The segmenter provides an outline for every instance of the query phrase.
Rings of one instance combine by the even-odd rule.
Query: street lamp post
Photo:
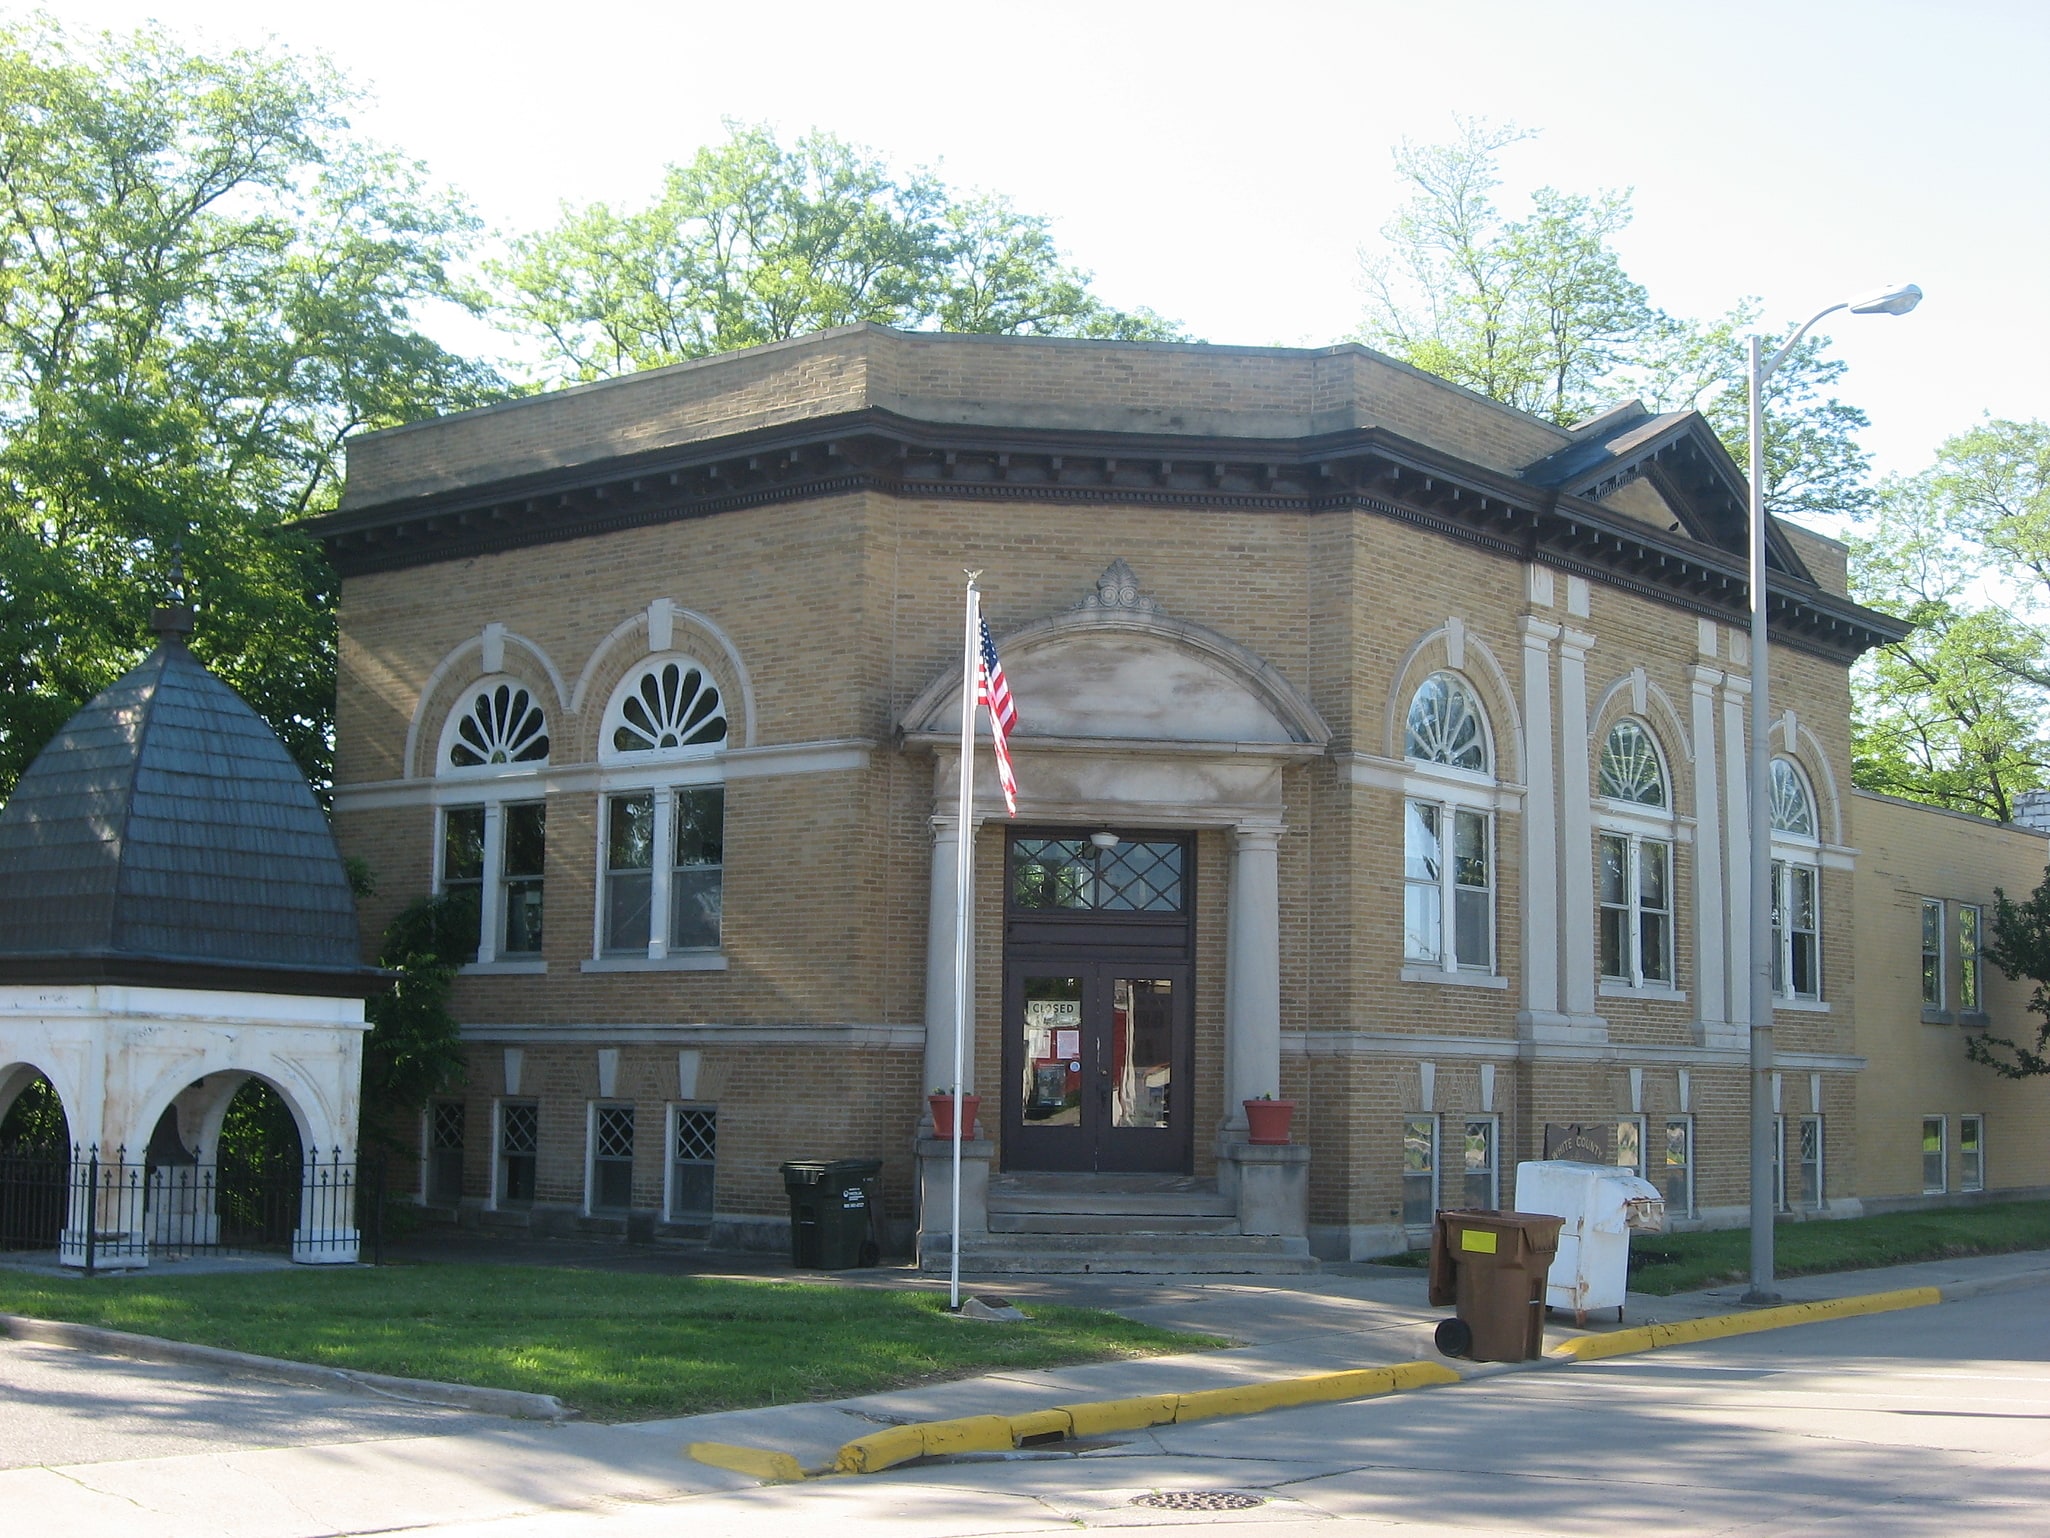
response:
[[[1749,917],[1751,1113],[1750,1196],[1751,1285],[1744,1302],[1774,1303],[1774,1115],[1770,1099],[1773,1064],[1774,958],[1770,750],[1769,745],[1768,628],[1763,400],[1764,385],[1818,321],[1842,309],[1859,314],[1905,315],[1924,297],[1918,286],[1910,284],[1834,304],[1811,317],[1767,360],[1762,360],[1762,339],[1754,334],[1748,339],[1749,391],[1749,566],[1751,691],[1748,805],[1751,872]]]

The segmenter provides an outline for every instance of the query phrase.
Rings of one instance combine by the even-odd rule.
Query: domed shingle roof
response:
[[[0,815],[0,982],[117,982],[359,996],[378,988],[380,973],[361,964],[355,902],[335,840],[299,766],[264,721],[190,653],[173,626],[147,659],[76,714],[21,777]]]

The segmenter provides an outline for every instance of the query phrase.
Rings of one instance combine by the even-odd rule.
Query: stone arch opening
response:
[[[65,1223],[67,1207],[66,1179],[73,1136],[61,1096],[49,1078],[33,1065],[16,1064],[0,1070],[0,1250],[49,1250],[57,1247]]]
[[[16,1064],[0,1069],[0,1153],[36,1149],[68,1150],[72,1142],[70,1122],[61,1094],[48,1076],[32,1064]]]

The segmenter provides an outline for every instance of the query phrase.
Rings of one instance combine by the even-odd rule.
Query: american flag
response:
[[[988,707],[995,760],[1009,815],[1015,816],[1017,807],[1017,787],[1008,749],[1008,735],[1016,726],[1018,715],[987,621],[980,620],[980,661],[977,678],[977,702]]]

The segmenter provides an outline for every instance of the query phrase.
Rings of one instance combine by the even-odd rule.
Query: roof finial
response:
[[[171,570],[169,575],[167,601],[153,610],[151,628],[159,638],[161,644],[182,646],[195,627],[193,611],[186,600],[183,560],[183,539],[181,534],[173,541]]]

